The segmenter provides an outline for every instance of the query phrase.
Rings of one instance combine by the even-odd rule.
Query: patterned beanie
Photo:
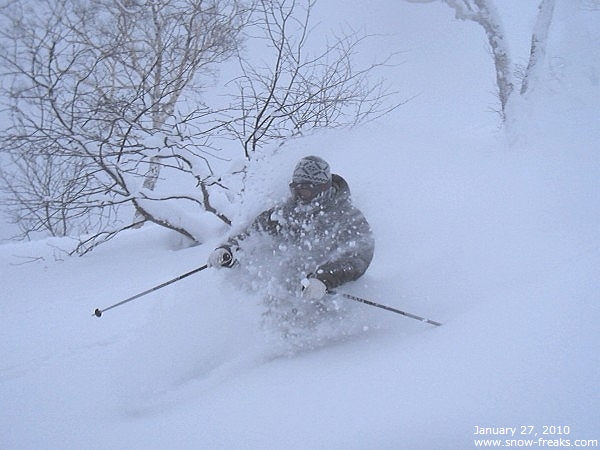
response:
[[[316,156],[308,156],[301,159],[297,164],[293,173],[292,182],[297,183],[331,184],[331,177],[329,164],[324,160]]]

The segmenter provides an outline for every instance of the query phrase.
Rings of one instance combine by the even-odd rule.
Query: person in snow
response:
[[[262,284],[267,287],[271,296],[300,299],[313,304],[323,299],[327,292],[347,282],[358,279],[367,269],[374,254],[374,238],[369,224],[359,209],[352,205],[348,184],[340,175],[331,174],[329,164],[317,156],[307,156],[297,163],[289,186],[291,195],[285,202],[259,214],[246,231],[230,239],[210,253],[207,266],[217,268],[243,266],[254,282],[262,280]]]

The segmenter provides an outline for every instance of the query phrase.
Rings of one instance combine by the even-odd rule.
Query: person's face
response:
[[[321,184],[307,183],[299,183],[293,182],[289,184],[294,199],[302,203],[310,203],[326,191],[330,186],[326,183]]]

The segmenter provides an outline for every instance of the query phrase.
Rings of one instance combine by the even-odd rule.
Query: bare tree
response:
[[[539,71],[546,54],[546,48],[550,26],[551,25],[555,6],[555,0],[542,0],[539,6],[539,11],[535,25],[533,30],[530,48],[530,55],[528,64],[524,74],[520,93],[525,94],[528,90],[532,78],[536,77]]]
[[[15,153],[11,153],[10,170],[0,170],[0,176],[6,192],[10,193],[6,200],[10,219],[19,226],[23,237],[28,238],[34,233],[44,232],[53,236],[66,236],[75,231],[89,232],[91,223],[103,224],[105,220],[111,220],[111,211],[107,207],[102,211],[92,209],[80,195],[81,191],[89,191],[90,184],[86,177],[85,168],[79,159],[71,160],[67,158],[54,158],[51,153],[20,152],[17,159]]]
[[[498,13],[492,1],[490,0],[445,0],[446,3],[455,10],[457,19],[474,21],[480,25],[484,30],[493,56],[496,76],[496,83],[498,90],[498,96],[500,103],[502,117],[505,117],[506,109],[508,101],[514,90],[514,84],[512,78],[513,72],[504,30]]]
[[[265,0],[251,3],[241,0],[20,0],[6,17],[10,21],[0,33],[0,64],[4,72],[3,92],[12,124],[0,134],[1,147],[10,164],[1,169],[7,204],[26,235],[40,229],[56,235],[88,233],[76,251],[84,253],[122,231],[148,220],[176,231],[197,242],[205,240],[216,224],[229,225],[231,221],[221,203],[213,201],[229,188],[214,166],[220,161],[235,155],[220,152],[222,139],[237,140],[246,159],[261,145],[276,142],[318,127],[352,126],[395,108],[382,81],[371,82],[372,72],[384,62],[356,70],[352,60],[355,49],[366,36],[350,32],[310,57],[305,52],[313,1]],[[212,103],[202,94],[216,85],[220,64],[234,57],[239,61],[240,73],[228,84],[230,101],[223,104]],[[253,54],[240,46],[243,36],[252,41],[266,42],[273,58],[266,66],[250,62]]]
[[[366,35],[351,31],[335,38],[316,54],[309,54],[308,47],[310,17],[315,1],[301,2],[293,1],[260,0],[257,12],[262,16],[256,25],[262,33],[260,38],[269,50],[269,60],[259,65],[244,58],[240,59],[241,75],[234,80],[238,93],[232,108],[236,115],[229,128],[242,145],[247,158],[263,143],[297,136],[310,129],[343,127],[352,126],[388,113],[399,104],[386,101],[394,94],[382,80],[372,80],[374,69],[388,63],[393,56],[362,68],[356,68],[353,59]]]
[[[478,24],[484,29],[494,62],[499,101],[502,118],[506,119],[507,106],[511,97],[514,93],[516,81],[514,77],[515,70],[510,57],[510,51],[506,41],[506,37],[500,17],[492,0],[440,0],[454,9],[457,19],[461,20],[472,21]],[[521,74],[522,81],[519,93],[524,94],[530,89],[532,80],[535,79],[545,55],[549,29],[553,19],[555,0],[541,0],[538,10],[538,15],[532,34],[529,63]],[[437,0],[405,0],[414,3],[430,3]],[[586,0],[590,3],[594,4],[598,0]]]
[[[158,166],[187,174],[198,184],[212,174],[206,149],[207,133],[201,126],[202,119],[213,112],[199,102],[194,90],[200,89],[217,64],[235,55],[240,33],[250,12],[237,1],[192,0],[114,1],[46,0],[42,2],[19,2],[11,14],[11,26],[3,32],[4,53],[0,57],[6,73],[13,80],[6,93],[11,102],[12,125],[2,136],[2,148],[11,154],[13,175],[3,180],[13,180],[8,191],[15,195],[15,174],[20,174],[23,183],[39,184],[37,178],[30,175],[33,168],[44,166],[29,164],[26,170],[19,170],[18,162],[25,157],[28,162],[47,160],[60,169],[52,174],[54,185],[69,185],[71,172],[63,168],[75,164],[84,175],[77,178],[81,213],[89,215],[124,205],[131,205],[143,220],[149,220],[177,231],[192,239],[197,239],[193,225],[184,223],[175,201],[166,212],[161,202],[177,199],[213,212],[206,198],[198,190],[173,188],[155,196],[152,192],[159,174]],[[62,205],[54,195],[47,208],[60,210],[73,208],[73,201]],[[115,225],[114,232],[130,227],[131,222]],[[156,177],[144,186],[149,171]]]

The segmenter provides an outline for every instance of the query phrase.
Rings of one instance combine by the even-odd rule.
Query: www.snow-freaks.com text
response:
[[[539,427],[528,425],[526,426],[504,427],[487,427],[475,426],[474,433],[475,437],[474,442],[475,447],[499,448],[506,447],[598,447],[599,443],[598,439],[574,439],[571,434],[572,430],[570,426],[566,425],[556,426],[555,425]]]

